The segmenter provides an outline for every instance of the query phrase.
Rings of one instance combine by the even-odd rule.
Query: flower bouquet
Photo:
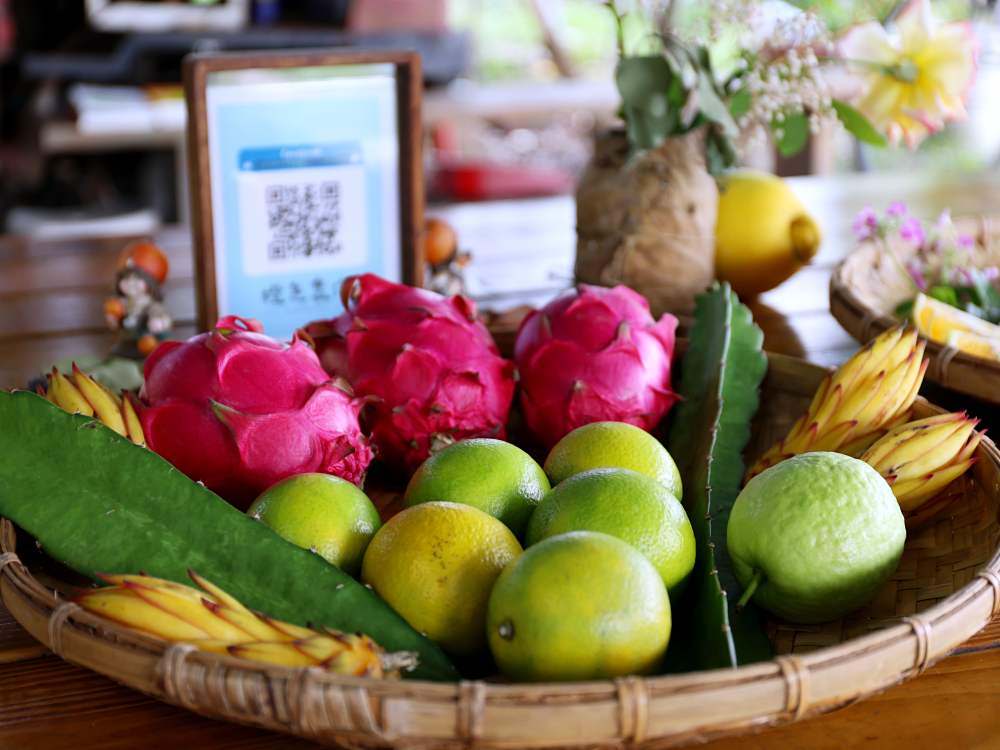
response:
[[[786,6],[741,0],[717,0],[702,11],[709,24],[692,39],[680,32],[670,3],[639,25],[647,31],[630,44],[628,13],[608,2],[617,22],[619,55],[615,78],[621,98],[621,128],[598,136],[594,159],[582,177],[577,192],[578,245],[575,270],[578,281],[608,285],[624,283],[646,295],[654,311],[689,310],[694,296],[714,278],[714,229],[719,191],[713,178],[739,162],[741,155],[771,139],[781,155],[792,155],[807,145],[811,134],[837,122],[861,142],[877,146],[904,144],[914,148],[926,137],[965,115],[964,102],[976,72],[977,45],[969,23],[940,23],[933,17],[928,0],[912,0],[888,18],[858,23],[835,35],[818,15]],[[739,29],[728,28],[717,19],[740,19]]]

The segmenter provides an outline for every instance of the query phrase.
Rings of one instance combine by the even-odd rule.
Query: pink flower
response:
[[[971,272],[965,268],[956,268],[952,275],[952,283],[967,286],[972,286],[975,280]]]
[[[976,242],[973,236],[965,234],[959,234],[956,240],[957,245],[961,248],[966,250],[971,249],[975,246]]]
[[[917,247],[923,246],[925,239],[925,234],[921,222],[916,217],[909,217],[900,224],[899,233],[900,237],[905,241]]]
[[[864,207],[856,216],[852,224],[852,231],[858,241],[863,241],[871,239],[877,235],[879,228],[879,219],[877,214],[872,207]]]
[[[928,284],[923,272],[923,269],[920,263],[915,258],[907,263],[907,270],[916,285],[921,292],[926,292],[928,288]]]
[[[900,201],[894,201],[889,206],[886,212],[887,216],[895,218],[899,218],[905,216],[907,213],[907,209],[906,204]]]

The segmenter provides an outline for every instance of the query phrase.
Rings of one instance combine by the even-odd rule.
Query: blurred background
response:
[[[46,239],[155,235],[167,228],[187,229],[189,218],[184,138],[186,113],[180,83],[181,60],[192,51],[309,47],[412,48],[422,53],[426,87],[423,111],[429,213],[447,218],[475,260],[467,274],[468,292],[484,302],[538,302],[570,282],[575,245],[573,189],[590,156],[594,131],[614,122],[619,98],[612,78],[617,55],[614,17],[599,0],[199,0],[167,2],[103,0],[0,0],[0,227],[4,234]],[[943,0],[932,5],[942,19],[970,19],[980,40],[979,73],[968,103],[969,117],[926,139],[918,149],[869,149],[837,127],[813,135],[807,148],[791,159],[778,158],[770,141],[759,142],[741,152],[741,161],[786,175],[829,174],[867,171],[975,174],[995,169],[1000,159],[998,19],[994,2]],[[807,8],[819,14],[834,32],[865,19],[884,19],[902,4],[887,0],[764,3],[780,15]],[[677,35],[698,38],[720,19],[711,17],[714,4],[677,0],[671,4],[671,25]],[[501,253],[507,265],[519,251],[536,260],[527,277],[509,279],[494,273],[489,258]],[[651,30],[636,22],[624,30],[640,41]],[[532,236],[532,248],[518,247],[518,237]]]
[[[155,223],[183,223],[187,216],[183,154],[184,105],[179,83],[181,57],[194,50],[335,46],[416,48],[423,54],[427,88],[424,111],[429,185],[433,199],[447,202],[568,192],[589,157],[593,128],[612,119],[618,102],[612,76],[616,57],[614,20],[598,0],[222,0],[211,2],[121,2],[115,0],[0,0],[0,222],[7,232],[27,233],[87,230],[86,221],[105,235],[117,227],[142,232]],[[972,18],[980,40],[980,69],[967,120],[932,137],[916,151],[894,149],[860,150],[842,130],[817,135],[807,152],[788,163],[768,164],[770,153],[744,154],[744,159],[790,175],[876,169],[986,170],[1000,158],[1000,129],[995,128],[1000,99],[989,92],[998,90],[996,17],[992,3],[948,0],[933,5],[942,18]],[[884,17],[895,5],[887,0],[797,2],[818,12],[835,31],[860,20]],[[697,1],[678,1],[673,16],[679,33],[695,35],[706,21]]]

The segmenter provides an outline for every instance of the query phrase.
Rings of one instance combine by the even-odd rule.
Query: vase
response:
[[[704,129],[699,129],[683,136],[669,138],[658,148],[632,155],[624,130],[605,131],[596,136],[593,158],[581,177],[576,194],[577,220],[577,246],[575,270],[576,282],[609,286],[624,284],[643,294],[657,317],[664,312],[688,313],[693,309],[695,296],[711,284],[714,278],[714,252],[718,189],[706,166]]]

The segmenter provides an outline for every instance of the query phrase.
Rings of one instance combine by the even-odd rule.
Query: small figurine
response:
[[[426,219],[422,241],[423,255],[429,267],[429,274],[425,284],[427,288],[445,296],[467,293],[464,270],[472,258],[471,253],[458,251],[457,237],[453,228],[445,221],[435,218]]]
[[[112,355],[134,359],[142,359],[152,351],[158,343],[169,335],[173,320],[164,304],[161,287],[168,274],[169,264],[165,254],[151,241],[141,240],[130,243],[123,251],[119,260],[115,284],[115,296],[107,299],[104,305],[105,318],[110,328],[119,332],[119,339]]]

